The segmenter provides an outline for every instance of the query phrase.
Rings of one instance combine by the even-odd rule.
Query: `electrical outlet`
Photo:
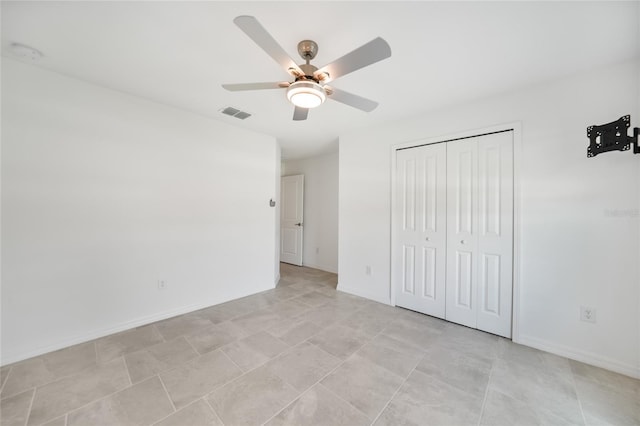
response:
[[[596,323],[596,309],[592,307],[588,307],[582,306],[580,308],[580,317],[581,321]]]
[[[167,285],[166,281],[162,280],[158,280],[157,285],[159,290],[163,290],[165,289]]]
[[[315,253],[318,254],[319,254],[319,247],[316,247],[315,249]]]
[[[365,274],[370,276],[372,273],[372,271],[371,266],[367,265],[366,264],[365,270]]]

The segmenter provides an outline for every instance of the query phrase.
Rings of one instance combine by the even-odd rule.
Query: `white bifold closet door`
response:
[[[417,311],[441,318],[445,318],[446,216],[446,144],[435,144],[397,151],[396,225],[394,234],[400,243],[395,253],[394,281],[396,285],[396,304]]]
[[[511,337],[513,230],[513,173],[512,132],[504,132],[401,150],[397,152],[395,205],[393,278],[397,305],[506,337]]]
[[[511,338],[512,298],[513,231],[513,171],[512,132],[504,132],[447,143],[447,237],[446,320]]]

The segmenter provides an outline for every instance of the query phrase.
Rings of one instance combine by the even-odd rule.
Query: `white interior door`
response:
[[[506,337],[511,337],[512,298],[513,222],[513,161],[512,132],[504,132],[447,143],[447,210],[448,214],[447,239],[446,319],[451,321]]]
[[[397,180],[395,211],[396,222],[394,233],[396,251],[393,266],[396,305],[400,306],[441,318],[445,318],[446,206],[446,145],[442,143],[397,151]]]
[[[304,179],[304,175],[295,175],[293,176],[286,176],[281,178],[281,240],[280,261],[287,263],[302,266],[303,246],[303,209]]]

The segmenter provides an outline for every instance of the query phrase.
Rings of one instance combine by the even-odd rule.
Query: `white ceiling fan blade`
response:
[[[338,89],[334,87],[330,87],[327,98],[350,106],[361,110],[366,112],[370,112],[374,110],[378,105],[378,103],[369,99]]]
[[[313,75],[320,76],[319,79],[326,83],[352,72],[387,58],[391,56],[391,49],[387,42],[383,39],[379,37],[371,41],[325,66],[317,70]],[[321,77],[324,73],[326,77]]]
[[[293,120],[295,121],[299,121],[306,120],[308,115],[308,109],[299,107],[296,106],[294,110]]]
[[[288,72],[292,73],[288,70],[292,69],[299,75],[304,75],[298,66],[271,35],[267,31],[258,21],[254,16],[239,16],[234,19],[234,23],[249,37],[270,56]]]
[[[290,83],[286,82],[258,82],[256,83],[251,83],[229,84],[223,84],[222,87],[229,91],[242,91],[255,90],[276,89],[289,87]]]

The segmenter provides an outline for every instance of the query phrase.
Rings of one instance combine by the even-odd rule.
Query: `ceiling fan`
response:
[[[318,46],[313,40],[304,40],[298,43],[298,53],[305,60],[304,64],[297,65],[277,42],[253,16],[239,16],[234,19],[235,24],[293,77],[295,81],[250,83],[240,84],[223,84],[222,87],[230,91],[241,91],[286,88],[287,99],[295,106],[293,120],[299,121],[307,119],[309,109],[319,106],[328,98],[367,112],[373,111],[379,104],[369,99],[326,85],[331,81],[357,70],[387,58],[391,56],[391,49],[386,41],[378,37],[320,69],[310,64],[318,52]]]

